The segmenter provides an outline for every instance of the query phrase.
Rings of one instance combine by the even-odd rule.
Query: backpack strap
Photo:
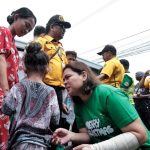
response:
[[[61,47],[58,47],[55,52],[56,53],[52,54],[53,55],[49,58],[50,60],[59,52],[60,48]]]
[[[58,47],[55,52],[55,53],[52,54],[52,56],[50,56],[49,60],[51,60],[59,51],[61,47]],[[50,44],[51,42],[52,41],[47,41],[49,40],[45,37],[42,37],[46,39],[46,41],[44,45],[45,47],[45,44]],[[56,46],[55,47],[56,49]]]

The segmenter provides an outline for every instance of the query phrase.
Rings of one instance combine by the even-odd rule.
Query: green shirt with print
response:
[[[94,88],[93,92],[88,101],[75,104],[75,110],[77,125],[79,129],[82,128],[87,128],[92,142],[94,143],[106,140],[122,133],[120,129],[126,126],[130,123],[137,119],[139,117],[136,111],[132,105],[130,104],[129,99],[126,93],[123,91],[117,88],[111,87],[113,86],[105,85],[101,84]],[[147,142],[141,147],[147,147],[149,150],[150,146],[150,134],[148,130],[147,131],[148,135],[148,138]]]

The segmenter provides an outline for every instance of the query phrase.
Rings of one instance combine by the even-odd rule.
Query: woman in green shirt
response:
[[[66,88],[69,94],[73,99],[75,103],[75,110],[77,125],[79,129],[80,133],[75,133],[62,128],[58,129],[54,132],[53,138],[53,142],[58,144],[64,144],[70,141],[82,144],[74,148],[76,150],[86,149],[95,150],[99,150],[103,149],[108,150],[132,150],[136,149],[140,147],[146,149],[150,149],[150,136],[149,131],[145,128],[133,106],[130,104],[129,99],[126,93],[121,90],[108,85],[100,84],[96,77],[88,67],[84,63],[80,62],[76,62],[66,65],[63,71],[63,77]],[[93,143],[91,144],[83,144],[84,143]]]

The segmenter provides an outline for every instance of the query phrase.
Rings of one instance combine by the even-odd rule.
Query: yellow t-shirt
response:
[[[101,74],[106,74],[109,78],[105,80],[101,81],[104,83],[109,84],[115,87],[119,88],[121,83],[123,80],[125,71],[123,66],[120,62],[115,56],[114,58],[113,58],[105,63],[105,64],[101,72]]]
[[[60,42],[56,42],[51,36],[47,35],[43,36],[45,37],[40,37],[35,41],[38,42],[41,44],[42,48],[49,56],[50,57],[56,52],[58,48],[60,48],[58,52],[49,62],[49,71],[46,75],[44,79],[44,82],[49,85],[56,86],[64,87],[62,86],[64,86],[62,74],[63,67],[68,63],[67,60],[67,58],[64,50],[61,43]]]
[[[149,76],[145,79],[144,83],[144,87],[150,89],[150,76]]]

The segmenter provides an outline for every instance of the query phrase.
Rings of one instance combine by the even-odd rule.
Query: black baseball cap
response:
[[[52,16],[48,22],[48,24],[52,25],[59,24],[63,25],[65,28],[70,28],[71,26],[72,25],[68,22],[64,21],[64,20],[63,16],[59,15],[56,15]]]
[[[117,51],[115,47],[112,45],[106,45],[102,51],[97,53],[99,55],[101,55],[106,52],[110,52],[114,55],[116,55]]]

